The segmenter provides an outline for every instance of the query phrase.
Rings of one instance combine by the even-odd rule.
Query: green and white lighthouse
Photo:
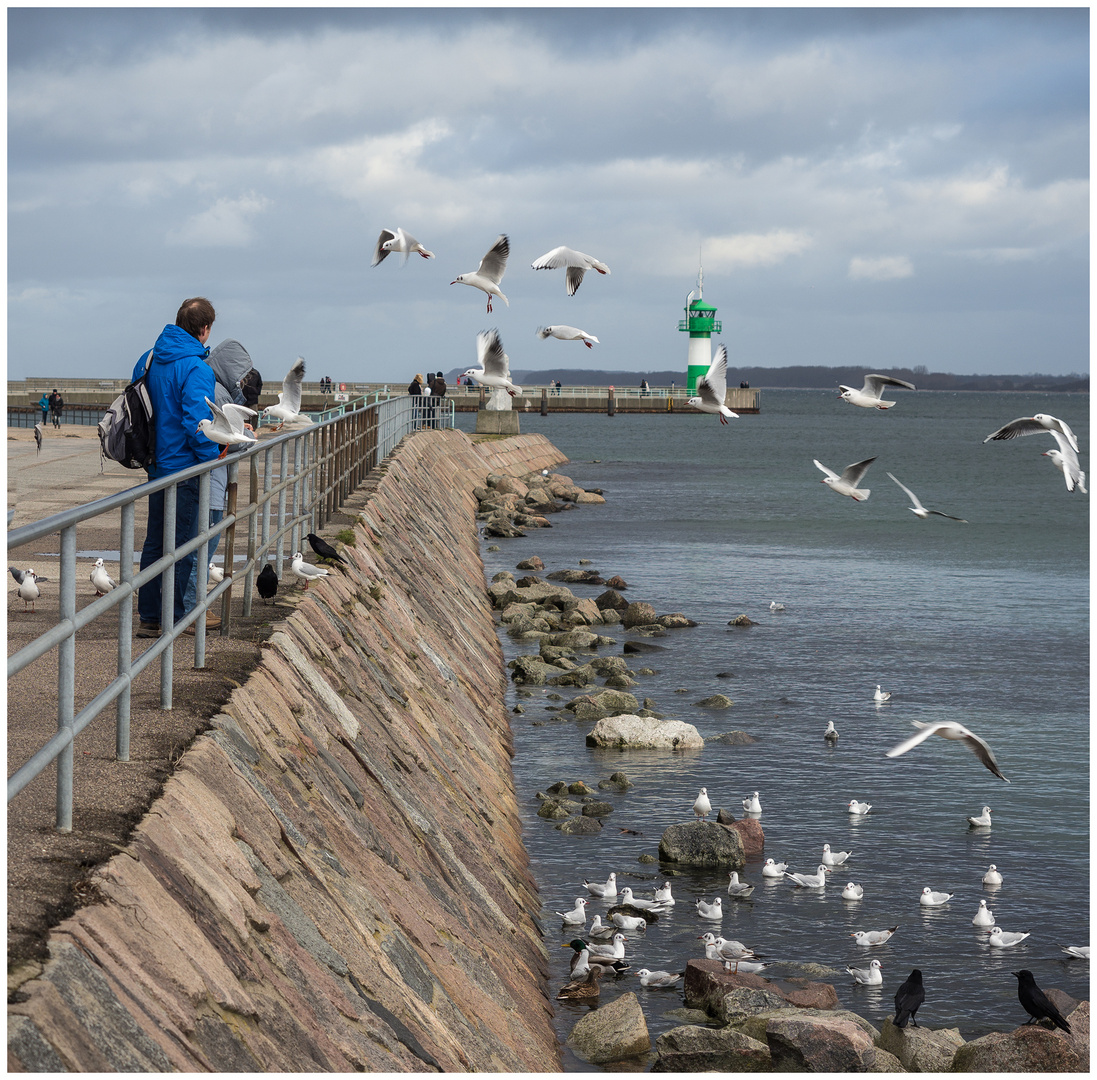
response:
[[[698,379],[706,374],[712,361],[711,344],[712,333],[721,333],[721,322],[716,319],[716,308],[703,302],[703,270],[699,269],[697,288],[689,293],[685,310],[687,317],[679,322],[678,330],[689,333],[689,341],[687,361],[687,390],[691,393],[695,391]]]

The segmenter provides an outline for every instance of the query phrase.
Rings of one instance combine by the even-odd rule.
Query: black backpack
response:
[[[153,356],[150,349],[144,373],[127,387],[113,402],[98,425],[102,457],[115,461],[130,469],[148,468],[155,458],[155,433],[152,402],[148,392],[147,379]]]

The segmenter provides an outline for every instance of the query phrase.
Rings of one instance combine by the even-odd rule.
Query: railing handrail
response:
[[[205,613],[214,602],[222,601],[221,635],[229,635],[231,589],[242,580],[243,616],[250,615],[257,569],[273,551],[276,571],[281,572],[286,552],[301,550],[306,532],[318,530],[373,468],[378,467],[406,434],[424,426],[453,426],[453,406],[434,409],[427,419],[408,394],[365,405],[340,404],[335,415],[302,429],[293,429],[222,459],[202,463],[7,531],[8,553],[49,535],[60,534],[59,617],[56,622],[8,658],[8,680],[37,658],[58,649],[57,732],[8,778],[8,802],[55,760],[57,764],[57,829],[68,832],[72,824],[73,744],[77,735],[110,704],[117,701],[116,752],[119,760],[128,760],[130,691],[134,678],[159,657],[161,708],[171,708],[173,644],[188,627],[194,624],[196,668],[205,667]],[[118,587],[76,610],[76,525],[120,510]],[[198,552],[196,606],[132,660],[133,597],[142,584],[162,575],[163,612],[170,622],[175,567],[192,552]],[[118,675],[76,714],[75,709],[75,634],[100,616],[118,609]],[[165,492],[165,554],[157,561],[134,574],[134,509],[137,501],[160,491]],[[175,499],[179,483],[199,479],[198,524],[193,540],[174,546]],[[210,472],[228,466],[228,505],[221,521],[208,525]],[[208,543],[219,534],[225,536],[225,579],[207,593]],[[237,484],[241,465],[249,471],[248,503],[236,505]],[[246,529],[246,553],[242,565],[236,565],[237,527]]]

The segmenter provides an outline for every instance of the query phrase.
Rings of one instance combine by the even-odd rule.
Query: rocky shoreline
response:
[[[637,994],[627,991],[591,1011],[573,1026],[566,1043],[579,1060],[616,1069],[664,1071],[947,1072],[1089,1072],[1089,1005],[1053,988],[1046,991],[1073,1028],[1070,1033],[1031,1024],[965,1041],[957,1028],[897,1027],[887,1018],[879,1028],[852,1011],[840,1008],[835,986],[816,977],[767,977],[726,971],[720,961],[690,959],[685,970],[681,1025],[659,1036],[653,1047]],[[586,691],[566,701],[563,694],[550,694],[559,704],[546,707],[565,718],[594,725],[585,738],[587,746],[664,749],[669,752],[700,748],[706,741],[693,725],[663,718],[653,700],[632,694],[639,677],[652,672],[639,665],[661,647],[650,640],[695,623],[682,613],[658,614],[649,603],[626,600],[627,583],[619,576],[605,580],[591,570],[560,570],[540,576],[545,564],[535,555],[515,564],[524,577],[505,570],[495,574],[487,589],[503,634],[536,650],[519,654],[507,664],[520,704],[532,686]],[[583,492],[567,477],[530,476],[520,482],[491,477],[476,492],[485,537],[526,536],[524,529],[550,527],[546,515],[584,503],[604,502],[600,491]],[[765,845],[762,830],[749,816],[737,821],[721,811],[718,830],[689,823],[668,827],[660,843],[660,862],[742,867],[745,854],[759,854]],[[558,782],[537,793],[540,817],[557,822],[556,828],[567,835],[596,835],[614,807],[582,782]],[[621,643],[598,628],[624,626],[643,640],[626,642],[620,656],[598,652]],[[693,703],[708,709],[728,709],[735,703],[723,694]],[[606,591],[592,599],[576,596],[567,585],[606,586]],[[625,791],[631,781],[619,771],[597,785]],[[712,740],[753,742],[746,732],[726,732]],[[746,615],[729,620],[731,628],[754,625]],[[799,965],[808,974],[815,965]]]

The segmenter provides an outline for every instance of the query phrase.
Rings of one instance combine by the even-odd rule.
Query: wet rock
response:
[[[920,1025],[898,1029],[889,1016],[884,1020],[877,1042],[880,1047],[896,1056],[906,1070],[922,1072],[948,1072],[952,1066],[957,1051],[966,1044],[957,1029],[934,1030]],[[975,1071],[984,1071],[984,1066],[975,1065]],[[1018,1071],[1027,1071],[1023,1065]],[[986,1071],[1000,1071],[993,1069]]]
[[[549,799],[544,801],[538,811],[538,816],[547,820],[558,820],[567,818],[581,812],[581,804],[573,800]]]
[[[566,569],[552,572],[545,576],[550,580],[564,582],[568,584],[588,584],[599,585],[604,584],[603,578],[594,571]]]
[[[638,601],[629,604],[623,613],[622,617],[623,625],[627,630],[635,627],[656,624],[657,615],[653,606],[645,602]]]
[[[618,771],[611,774],[609,778],[599,781],[598,786],[599,789],[611,789],[620,791],[624,791],[633,786],[632,783],[623,772]]]
[[[483,524],[483,532],[485,536],[500,538],[518,538],[526,535],[522,529],[511,523],[509,519],[503,516],[494,516]]]
[[[799,1016],[772,1019],[767,1025],[766,1039],[770,1052],[773,1070],[781,1072],[822,1072],[833,1073],[870,1071],[875,1062],[875,1052],[872,1038],[855,1024],[847,1020]]]
[[[601,636],[585,630],[573,629],[555,635],[550,639],[549,644],[563,648],[576,649],[592,649],[607,641],[611,643],[613,639],[605,639]]]
[[[601,831],[602,826],[597,818],[581,815],[565,820],[555,828],[567,835],[595,835]]]
[[[664,720],[666,715],[646,708],[642,708],[637,711],[636,715],[645,718],[659,720]]]
[[[614,575],[606,581],[606,585],[611,589],[616,590],[621,590],[629,588],[627,584],[619,575]]]
[[[727,745],[748,745],[757,742],[755,738],[742,731],[730,731],[706,738],[706,742],[717,743]]]
[[[740,835],[734,828],[710,822],[692,822],[668,827],[660,840],[659,855],[665,861],[692,865],[729,867],[737,870],[745,865],[745,853]]]
[[[731,826],[735,823],[734,815],[729,811],[721,807],[718,811],[715,819],[718,824]]]
[[[727,626],[751,626],[756,625],[749,617],[744,614],[740,614],[728,622]]]
[[[526,685],[545,685],[547,681],[560,673],[560,668],[545,663],[538,657],[524,655],[518,657],[508,665],[512,670],[512,681]]]
[[[655,863],[658,861],[655,856],[648,854],[644,854],[639,857],[637,861],[641,863]]]
[[[740,1024],[748,1018],[764,1012],[769,1012],[786,1009],[786,1003],[780,995],[764,988],[740,986],[732,989],[724,995],[720,1003],[720,1008],[715,1018],[729,1024]]]
[[[768,1072],[773,1069],[768,1045],[733,1029],[714,1029],[693,1024],[672,1029],[659,1037],[656,1042],[657,1059],[652,1068],[652,1072]]]
[[[699,707],[715,709],[725,709],[733,706],[734,702],[723,694],[715,694],[694,703],[695,706]]]
[[[1089,1072],[1089,1058],[1081,1056],[1071,1044],[1067,1033],[1034,1025],[1019,1027],[1011,1032],[996,1032],[971,1041],[957,1049],[951,1063],[951,1071],[1032,1073],[1055,1072]],[[1074,1026],[1073,1016],[1067,1019]]]
[[[631,640],[623,642],[623,654],[636,654],[666,651],[667,647],[662,645],[658,645],[645,641],[636,641]]]
[[[544,564],[540,557],[536,556],[532,556],[516,564],[516,569],[523,570],[541,571],[544,570]]]
[[[592,795],[593,791],[582,781],[576,781],[568,785],[568,793],[572,795]]]
[[[597,818],[607,816],[614,812],[614,807],[609,802],[595,800],[584,803],[581,812],[584,815]]]
[[[514,582],[514,576],[511,571],[503,570],[496,573],[491,579],[493,583],[503,581]]]
[[[635,993],[628,992],[590,1012],[579,1020],[567,1038],[567,1045],[577,1057],[592,1064],[605,1064],[645,1055],[651,1050],[651,1042],[643,1012]]]
[[[787,1002],[784,1008],[769,1010],[749,1016],[735,1025],[737,1029],[761,1041],[767,1040],[766,1032],[771,1021],[789,1018],[807,1018],[841,1020],[848,1022],[859,1028],[871,1041],[876,1042],[880,1033],[866,1020],[855,1013],[835,1007],[827,1009],[801,1008],[790,1006]],[[772,989],[780,995],[780,990],[771,984]],[[762,979],[763,984],[769,981]],[[835,1005],[837,1000],[835,995],[834,999]]]
[[[488,552],[497,552],[501,550],[500,545],[490,545],[486,548]]]
[[[607,716],[629,714],[633,714],[638,706],[638,702],[635,696],[625,691],[613,689],[605,689],[594,694],[584,696],[586,700],[604,711]],[[576,698],[575,703],[584,699]]]
[[[541,488],[537,488],[529,491],[524,500],[526,505],[541,512],[551,512],[551,508],[555,507],[555,501],[550,492]]]
[[[751,857],[762,854],[764,850],[765,837],[761,826],[757,819],[747,816],[733,822],[731,826],[739,835],[742,842],[744,852],[747,857]]]
[[[486,480],[487,486],[498,492],[524,499],[529,494],[529,488],[523,481],[513,477],[505,476],[489,476]]]
[[[717,673],[715,677],[723,679],[729,679],[737,677],[735,673],[726,671]]]
[[[692,627],[696,627],[699,623],[687,617],[682,613],[671,613],[656,617],[655,623],[669,629]]]
[[[602,623],[602,614],[591,599],[581,599],[566,604],[563,610],[562,622],[569,626],[586,626]]]
[[[640,636],[647,637],[661,637],[666,635],[666,629],[657,623],[638,625],[631,628],[631,632]]]
[[[628,714],[600,719],[586,739],[586,745],[590,746],[622,749],[633,748],[664,749],[690,749],[703,747],[703,740],[694,726],[680,721],[661,721]]]
[[[580,505],[595,505],[604,504],[606,500],[602,495],[592,491],[580,491],[574,501]]]
[[[635,669],[635,676],[653,676],[657,674],[657,670],[647,667]]]
[[[563,781],[557,781],[547,789],[549,794],[554,795],[559,795],[567,793],[568,783]]]
[[[622,620],[620,612],[611,609],[601,610],[601,619],[603,624],[608,625],[615,625],[621,623]]]
[[[595,671],[587,664],[548,679],[547,683],[556,686],[567,686],[584,687],[593,685],[596,677]]]
[[[615,610],[621,612],[627,610],[629,603],[620,593],[612,589],[609,589],[594,598],[594,602],[600,610]]]
[[[617,689],[625,689],[635,684],[634,680],[623,674],[614,674],[605,679],[604,684],[607,687]]]

